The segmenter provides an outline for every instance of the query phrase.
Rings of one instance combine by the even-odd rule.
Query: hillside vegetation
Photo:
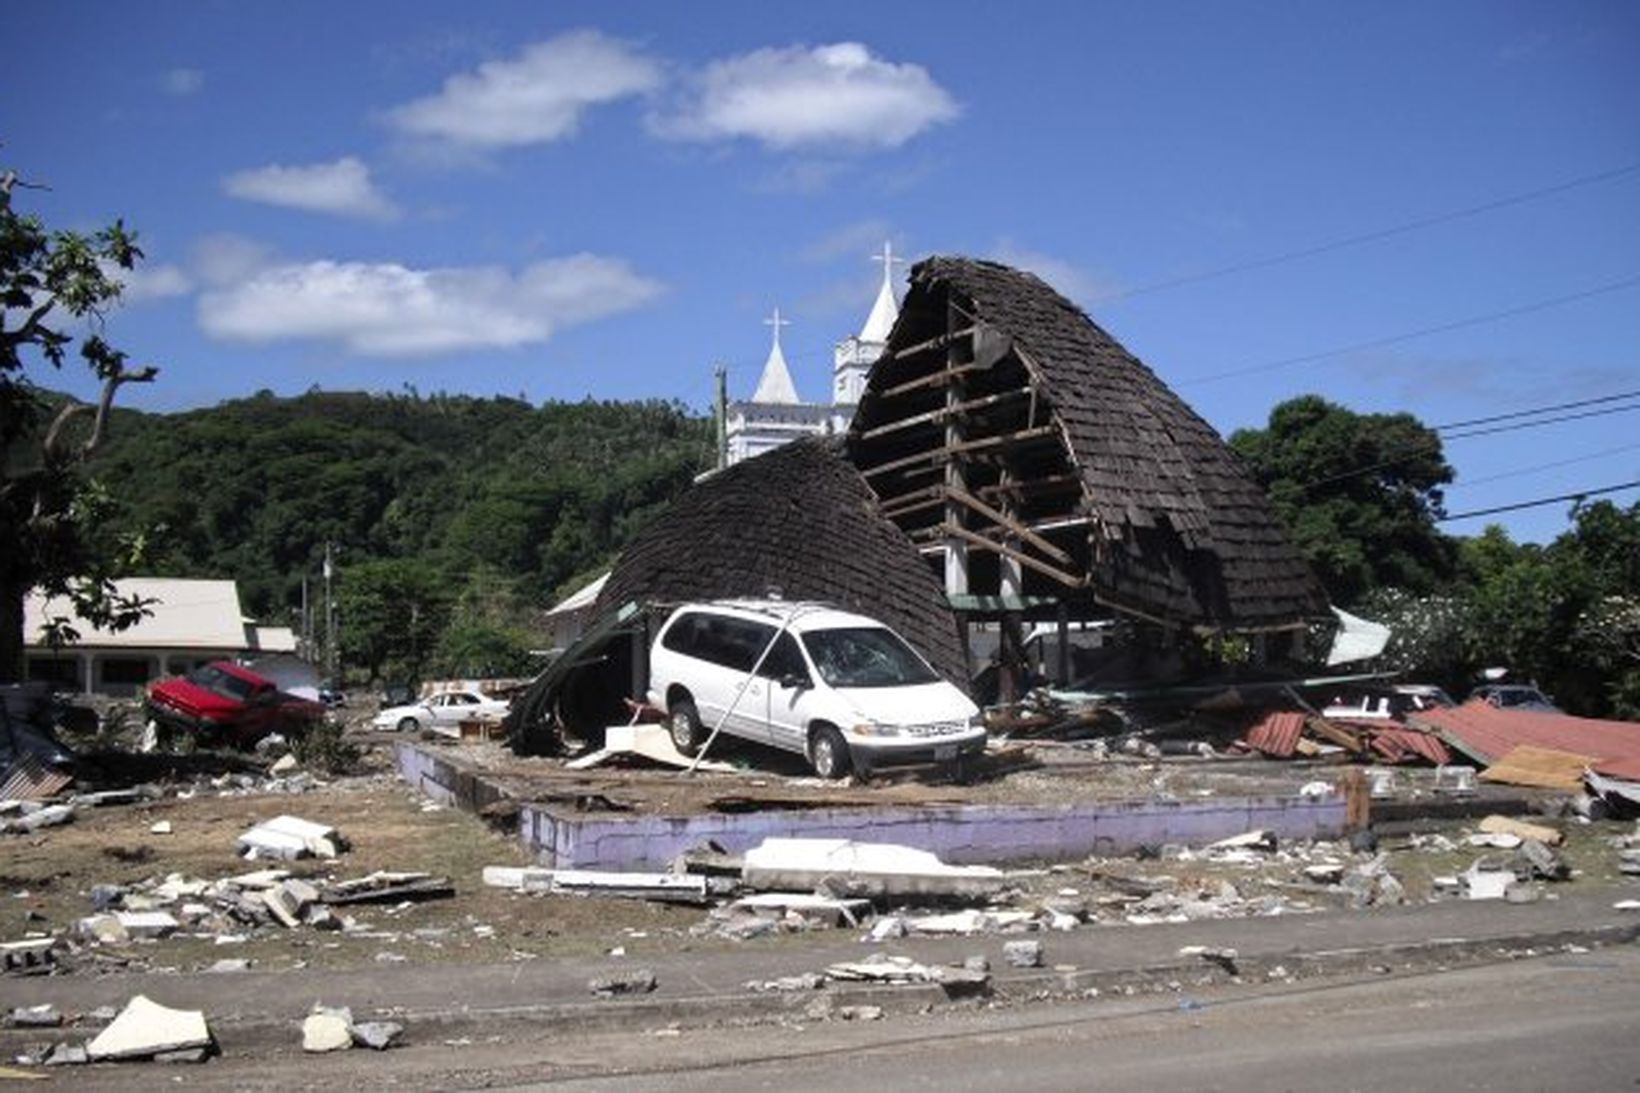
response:
[[[210,408],[160,415],[125,411],[91,470],[118,503],[114,531],[147,535],[143,573],[236,579],[246,612],[269,622],[298,624],[304,575],[317,595],[326,543],[333,545],[344,658],[357,668],[409,674],[436,667],[471,671],[512,667],[534,612],[610,560],[631,535],[710,464],[711,427],[680,405],[656,401],[529,404],[516,399],[314,392],[291,399],[265,392]],[[447,646],[452,643],[495,650],[484,664]]]

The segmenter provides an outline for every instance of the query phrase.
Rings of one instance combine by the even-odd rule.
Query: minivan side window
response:
[[[750,672],[775,632],[774,626],[736,618],[698,613],[692,613],[681,617],[668,629],[661,645],[669,650],[711,662],[740,672]]]

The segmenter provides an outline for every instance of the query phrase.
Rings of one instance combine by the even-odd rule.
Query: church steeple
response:
[[[773,328],[773,333],[771,349],[762,371],[758,385],[752,398],[753,403],[795,405],[800,401],[781,347],[780,327],[789,324],[789,320],[781,319],[779,309],[775,308],[771,317],[763,322]]]
[[[871,259],[883,263],[883,279],[875,302],[859,335],[859,341],[870,343],[886,343],[898,314],[898,307],[892,284],[892,268],[897,263],[903,264],[903,260],[894,258],[891,243],[885,241],[882,254]]]
[[[898,315],[898,306],[893,287],[893,266],[904,262],[894,257],[891,243],[885,242],[881,254],[871,259],[883,264],[883,277],[876,299],[860,333],[838,343],[834,353],[833,400],[840,410],[834,413],[834,429],[844,430],[864,392],[869,371],[885,347]]]

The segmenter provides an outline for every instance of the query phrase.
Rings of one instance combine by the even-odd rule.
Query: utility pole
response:
[[[323,567],[327,617],[326,622],[327,638],[326,636],[327,670],[330,684],[333,688],[339,684],[339,661],[337,645],[337,618],[333,587],[333,573],[334,569],[332,543],[327,539]]]
[[[716,467],[720,470],[727,467],[727,368],[720,364],[715,370],[716,386],[715,404],[716,432]]]

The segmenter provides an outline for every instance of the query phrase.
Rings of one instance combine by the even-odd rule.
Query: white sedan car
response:
[[[491,698],[475,691],[453,690],[430,695],[416,703],[383,709],[371,722],[374,728],[409,732],[430,729],[452,735],[458,735],[460,722],[471,720],[499,720],[507,715],[510,705],[507,701]]]

